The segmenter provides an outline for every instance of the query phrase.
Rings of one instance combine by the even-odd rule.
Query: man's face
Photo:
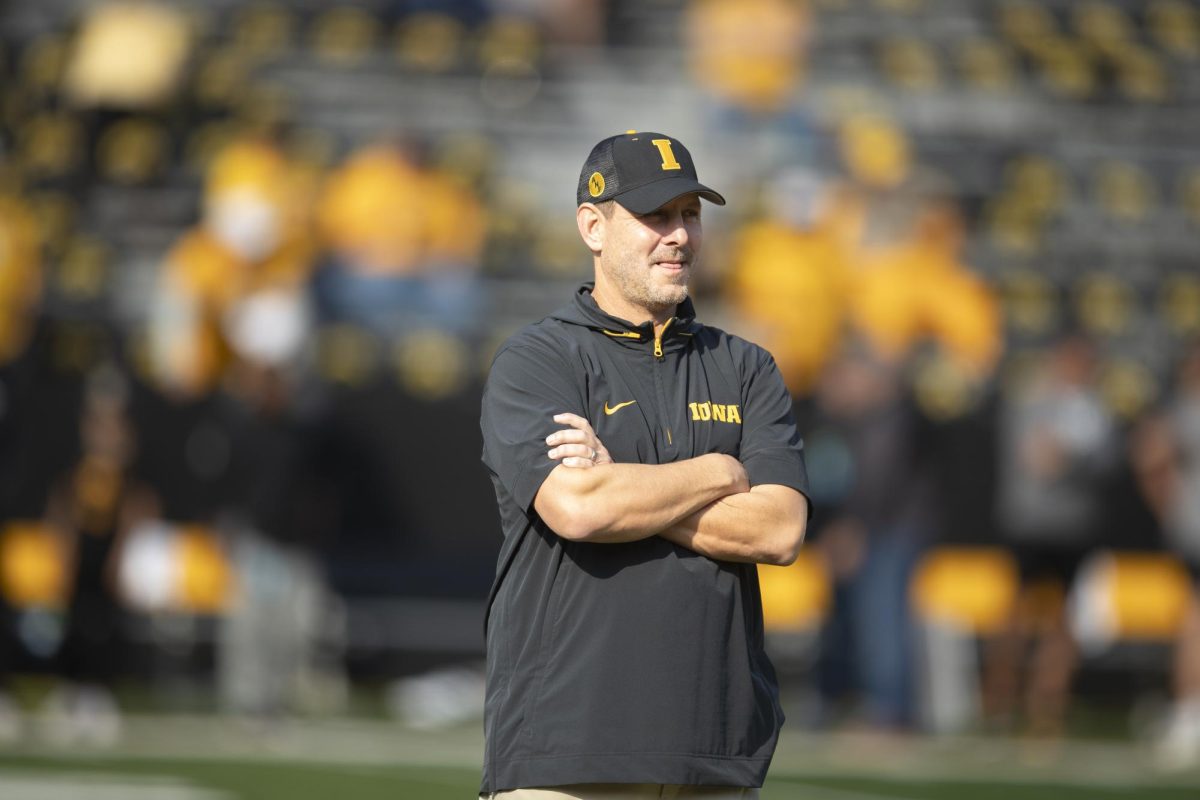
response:
[[[693,193],[684,195],[645,215],[635,215],[620,205],[619,201],[614,205],[612,217],[607,220],[604,243],[600,261],[601,268],[626,301],[648,310],[670,309],[687,298],[691,269],[697,265],[702,239],[700,196]]]

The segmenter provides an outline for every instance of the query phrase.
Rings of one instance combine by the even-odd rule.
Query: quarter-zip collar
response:
[[[665,324],[660,340],[656,341],[653,323],[647,322],[637,325],[626,320],[607,313],[598,306],[592,295],[594,284],[589,282],[581,285],[570,303],[551,314],[551,318],[570,324],[581,325],[597,332],[628,348],[645,351],[659,357],[667,353],[687,347],[695,324],[695,313],[692,300],[688,297],[676,307],[675,315]]]

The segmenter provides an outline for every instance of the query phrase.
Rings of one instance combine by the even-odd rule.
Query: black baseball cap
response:
[[[660,133],[628,131],[623,134],[606,138],[594,146],[583,166],[577,188],[577,206],[587,202],[597,203],[616,199],[623,207],[636,214],[647,214],[681,195],[693,192],[715,204],[725,205],[725,199],[717,192],[699,182],[690,152],[677,139]]]

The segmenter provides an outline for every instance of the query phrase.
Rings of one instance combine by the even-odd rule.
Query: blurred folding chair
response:
[[[417,71],[433,73],[444,73],[457,67],[462,63],[466,31],[462,23],[451,15],[437,12],[421,12],[406,17],[400,24],[397,31],[395,52],[397,61],[404,67]]]
[[[880,55],[880,66],[883,77],[890,83],[901,88],[913,91],[927,91],[937,88],[941,83],[941,71],[937,57],[930,45],[918,39],[913,38],[891,39],[883,43]]]
[[[1070,593],[1068,603],[1069,619],[1074,636],[1086,654],[1097,655],[1118,643],[1174,642],[1183,621],[1194,589],[1188,570],[1172,554],[1106,551],[1091,555],[1081,567]]]
[[[1200,11],[1184,0],[1153,0],[1146,8],[1146,26],[1151,39],[1161,48],[1172,56],[1188,60],[1193,60],[1200,56]]]
[[[106,180],[121,184],[144,184],[160,176],[166,171],[170,157],[170,138],[165,128],[157,122],[142,118],[127,118],[115,122],[102,131],[96,145],[96,161],[98,174]]]
[[[380,23],[372,14],[360,8],[341,6],[323,12],[312,22],[309,34],[310,45],[318,60],[327,65],[338,67],[354,67],[364,62],[370,54],[380,36]]]
[[[910,585],[910,599],[918,627],[917,648],[918,702],[926,729],[938,733],[962,731],[979,718],[980,711],[979,668],[976,638],[999,633],[1011,618],[1019,592],[1019,578],[1015,560],[1006,549],[990,547],[942,546],[928,552],[915,569]]]
[[[63,608],[67,590],[67,572],[64,546],[56,532],[46,523],[34,519],[9,522],[0,534],[0,589],[9,605],[18,610]]]

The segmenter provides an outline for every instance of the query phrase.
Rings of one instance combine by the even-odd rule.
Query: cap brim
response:
[[[657,181],[616,195],[613,199],[629,211],[639,215],[649,213],[685,194],[696,193],[701,197],[717,205],[725,205],[726,201],[719,193],[693,179],[680,176]]]

